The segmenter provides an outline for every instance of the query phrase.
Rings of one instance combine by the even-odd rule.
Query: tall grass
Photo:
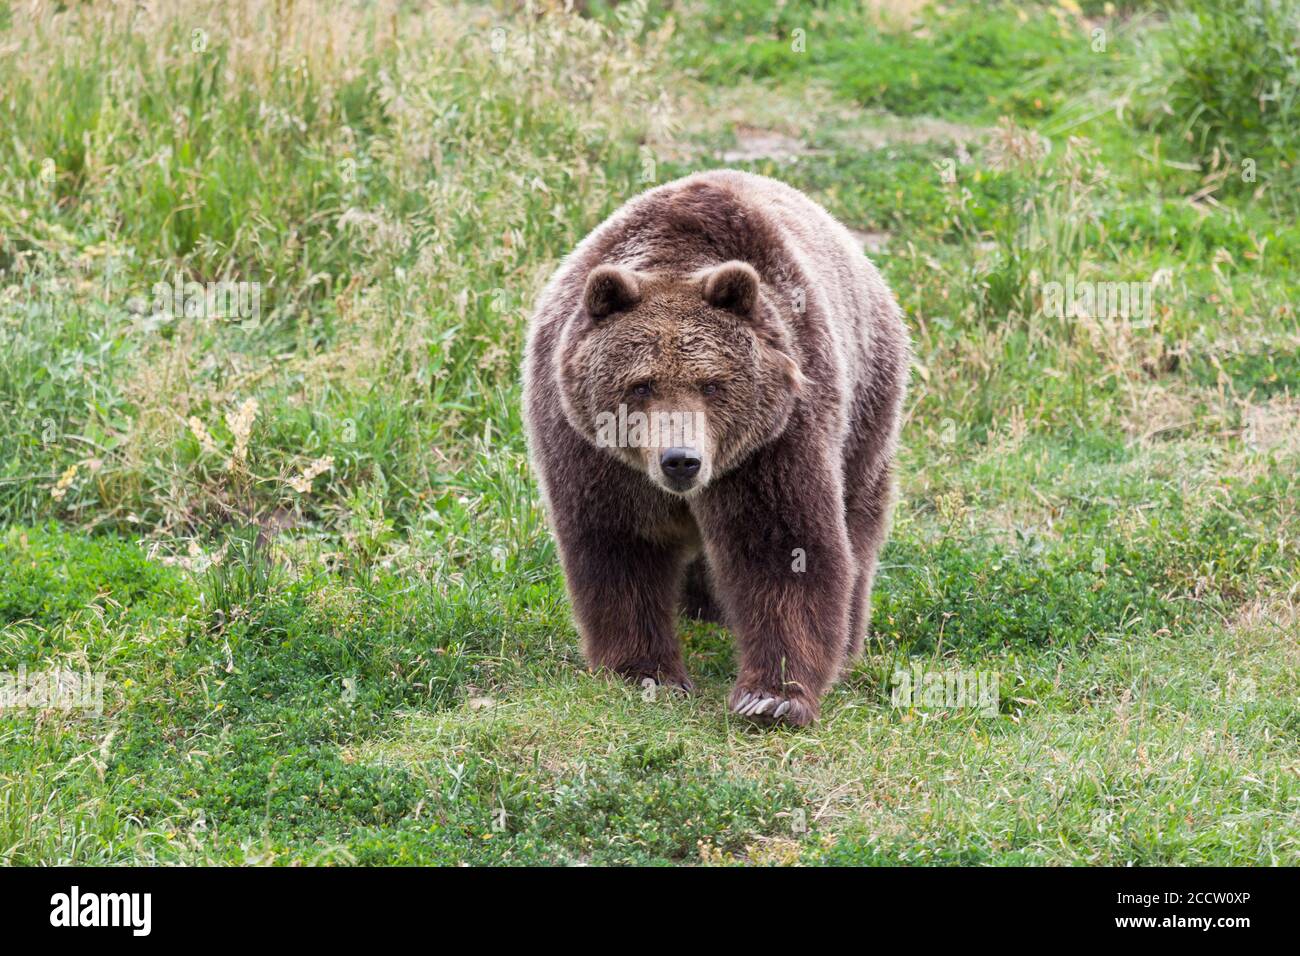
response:
[[[1231,4],[1211,0],[1190,0],[1172,16],[1162,59],[1156,64],[1155,99],[1159,123],[1205,156],[1218,149],[1237,170],[1248,161],[1255,169],[1246,182],[1277,180],[1280,185],[1297,181],[1297,161],[1300,157],[1300,3],[1295,0],[1240,0]]]
[[[557,11],[498,22],[487,9],[443,7],[400,12],[396,3],[244,2],[42,6],[12,23],[0,69],[1,170],[9,183],[0,206],[0,509],[9,520],[52,517],[185,535],[231,523],[320,521],[347,530],[359,510],[403,528],[429,521],[441,494],[462,498],[480,444],[492,447],[496,468],[520,474],[522,450],[513,382],[526,308],[552,266],[601,216],[643,185],[634,141],[661,120],[663,93],[655,78],[668,31],[646,32],[633,3],[609,26]],[[150,290],[179,274],[184,279],[262,282],[262,316],[254,324],[153,314]],[[234,417],[250,398],[257,398],[239,468],[231,468]]]

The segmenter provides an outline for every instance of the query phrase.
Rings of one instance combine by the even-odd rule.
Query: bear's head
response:
[[[574,428],[599,447],[647,475],[658,486],[673,494],[690,495],[741,462],[752,451],[779,435],[787,423],[803,381],[786,323],[755,270],[744,262],[730,261],[690,276],[667,276],[638,272],[619,265],[599,265],[588,275],[579,311],[567,329],[561,348],[559,377],[566,416]]]

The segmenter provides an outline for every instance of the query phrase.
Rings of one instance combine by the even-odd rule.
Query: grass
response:
[[[923,3],[592,3],[586,16],[489,6],[247,3],[141,9],[92,5],[0,18],[4,190],[0,220],[0,673],[103,673],[103,713],[12,707],[0,714],[0,860],[7,863],[1294,864],[1300,861],[1300,698],[1296,697],[1300,382],[1293,116],[1285,91],[1287,40],[1300,12],[1287,1],[1233,21],[1196,4],[990,4],[977,11]],[[869,652],[830,695],[815,729],[761,734],[730,719],[723,703],[735,669],[725,631],[682,624],[696,698],[654,697],[585,671],[523,445],[517,375],[528,306],[559,259],[608,212],[651,183],[715,165],[742,165],[802,187],[863,236],[907,311],[917,355],[900,464],[900,506],[879,574]],[[894,703],[896,673],[996,673],[996,716]],[[252,322],[155,310],[154,285],[187,282],[260,281],[262,309]],[[1144,315],[1051,315],[1043,286],[1065,281],[1159,281]],[[1245,42],[1265,51],[1247,62],[1227,53]]]

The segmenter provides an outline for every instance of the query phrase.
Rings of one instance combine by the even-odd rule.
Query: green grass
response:
[[[185,14],[82,8],[0,19],[0,123],[0,421],[0,672],[103,674],[103,713],[21,708],[0,713],[0,863],[1250,864],[1300,862],[1299,625],[1300,376],[1293,103],[1257,96],[1285,74],[1294,2],[1235,21],[1167,3],[989,5],[694,3],[592,5],[589,16],[521,16],[510,5],[402,9],[393,22],[357,4],[199,5]],[[643,188],[751,148],[757,130],[779,144],[735,162],[800,186],[869,239],[909,318],[917,356],[899,466],[900,504],[878,577],[868,654],[828,696],[816,728],[763,734],[731,719],[723,702],[735,672],[729,635],[711,625],[681,625],[696,697],[654,697],[585,670],[522,440],[518,376],[527,308],[561,257],[608,213]],[[152,287],[175,277],[263,282],[259,322],[153,314]],[[1042,309],[1046,281],[1145,281],[1163,277],[1148,315],[1054,318]],[[995,716],[893,703],[896,673],[995,672]],[[1245,41],[1264,51],[1248,62],[1230,53]]]
[[[994,118],[1001,113],[1041,113],[1057,99],[1069,73],[1090,55],[1088,34],[1076,23],[1033,7],[1024,17],[988,16],[976,9],[957,9],[923,16],[921,31],[882,29],[869,25],[859,3],[833,3],[814,6],[752,2],[702,10],[701,30],[688,41],[705,82],[726,82],[739,74],[759,80],[822,80],[848,101],[906,116],[964,113]]]

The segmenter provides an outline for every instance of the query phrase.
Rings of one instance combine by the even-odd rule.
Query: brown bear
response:
[[[779,181],[735,170],[702,172],[650,190],[626,203],[577,246],[547,284],[531,321],[524,368],[525,415],[531,456],[557,544],[585,654],[591,667],[691,690],[674,624],[678,611],[721,620],[739,644],[739,675],[729,701],[732,711],[762,723],[810,724],[818,715],[820,696],[861,648],[869,620],[872,578],[889,519],[892,465],[909,367],[909,342],[901,312],[885,282],[850,234],[813,200]]]

